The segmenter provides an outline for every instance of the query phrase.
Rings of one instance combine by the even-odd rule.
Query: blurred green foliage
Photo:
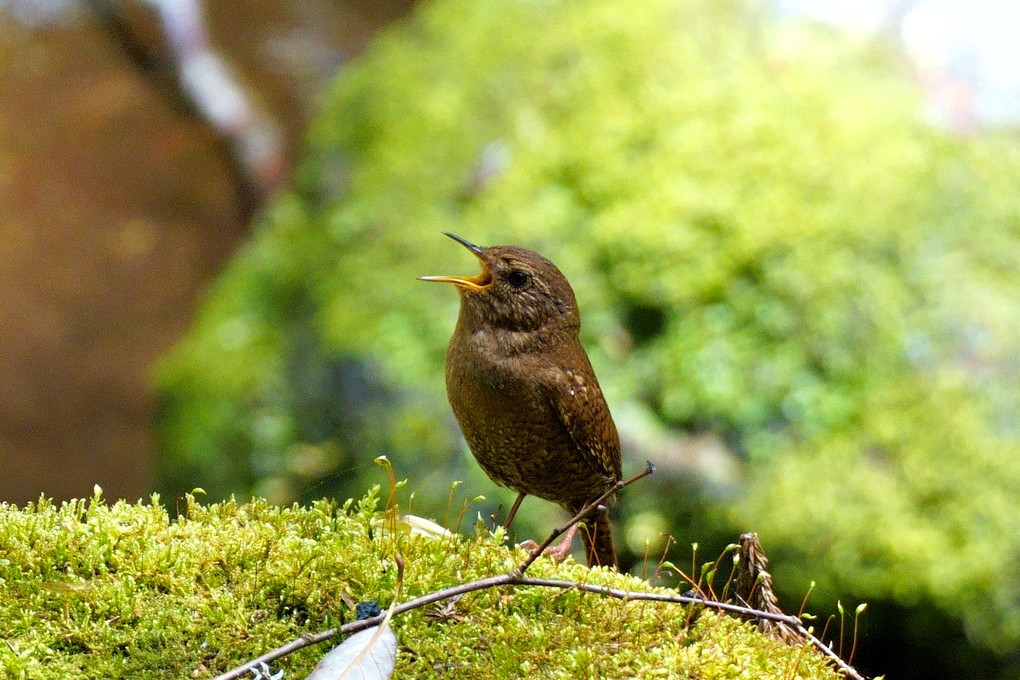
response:
[[[707,0],[583,1],[429,1],[341,75],[313,132],[297,188],[271,207],[251,241],[212,290],[191,332],[160,366],[167,489],[203,486],[216,497],[238,490],[283,498],[329,492],[358,496],[376,474],[368,461],[384,453],[419,492],[414,503],[442,519],[451,480],[467,479],[469,494],[493,492],[460,444],[443,396],[442,359],[458,308],[455,291],[415,282],[420,274],[474,274],[475,260],[438,233],[448,229],[481,244],[516,242],[555,260],[575,286],[582,312],[582,336],[628,445],[626,469],[647,456],[660,462],[659,493],[623,497],[620,522],[667,528],[683,543],[723,544],[742,530],[757,530],[774,558],[778,584],[799,596],[814,579],[823,598],[929,601],[963,622],[969,637],[1002,652],[1020,645],[1020,454],[1018,330],[1020,326],[1020,143],[1008,133],[957,138],[928,126],[918,94],[893,50],[798,23],[775,23],[752,3]],[[710,434],[743,462],[719,501],[669,444]]]

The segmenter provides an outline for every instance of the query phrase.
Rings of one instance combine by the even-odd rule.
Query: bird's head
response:
[[[423,281],[450,283],[457,287],[461,300],[462,316],[473,325],[520,332],[531,332],[543,330],[571,332],[576,335],[579,325],[579,315],[574,294],[565,277],[551,261],[532,251],[513,245],[481,247],[451,233],[445,235],[459,242],[479,259],[483,270],[477,276],[432,276],[420,277]]]

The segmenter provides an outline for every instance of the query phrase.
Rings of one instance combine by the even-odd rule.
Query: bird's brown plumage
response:
[[[426,280],[454,283],[461,296],[460,314],[446,357],[446,379],[449,402],[471,451],[491,479],[518,492],[553,501],[574,514],[622,478],[619,437],[590,362],[578,338],[580,319],[571,285],[553,263],[534,252],[510,244],[482,248],[450,235],[471,250],[482,263],[483,273],[473,277],[422,277]],[[582,534],[589,564],[616,565],[607,510],[598,510],[589,530]]]

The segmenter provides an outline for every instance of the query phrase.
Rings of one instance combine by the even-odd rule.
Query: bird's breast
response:
[[[577,448],[541,384],[542,373],[535,369],[537,358],[523,354],[508,355],[492,345],[492,332],[483,331],[469,335],[455,334],[448,351],[446,371],[448,398],[459,426],[474,456],[491,479],[517,491],[557,501],[562,501],[564,478],[591,479],[590,462]],[[594,491],[585,488],[579,495],[590,495]]]

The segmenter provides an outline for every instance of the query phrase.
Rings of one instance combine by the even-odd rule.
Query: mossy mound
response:
[[[353,619],[353,604],[368,599],[389,605],[398,584],[394,556],[400,554],[405,562],[402,600],[463,582],[509,571],[524,554],[501,545],[485,530],[475,538],[422,536],[392,522],[393,513],[377,511],[377,489],[357,503],[317,502],[308,507],[277,507],[260,500],[203,505],[188,496],[174,520],[154,497],[151,504],[104,503],[101,497],[55,505],[45,499],[23,509],[0,504],[0,675],[6,678],[203,678],[215,675],[308,632],[317,632]],[[456,618],[433,622],[422,608],[397,617],[391,623],[401,643],[396,677],[510,678],[515,677],[571,677],[836,678],[819,655],[766,638],[748,624],[705,612],[694,618],[688,608],[651,602],[625,602],[578,592],[519,587],[476,591],[455,604]],[[643,590],[651,587],[637,578],[540,559],[528,574]],[[326,649],[304,648],[274,665],[290,678],[303,677]]]

